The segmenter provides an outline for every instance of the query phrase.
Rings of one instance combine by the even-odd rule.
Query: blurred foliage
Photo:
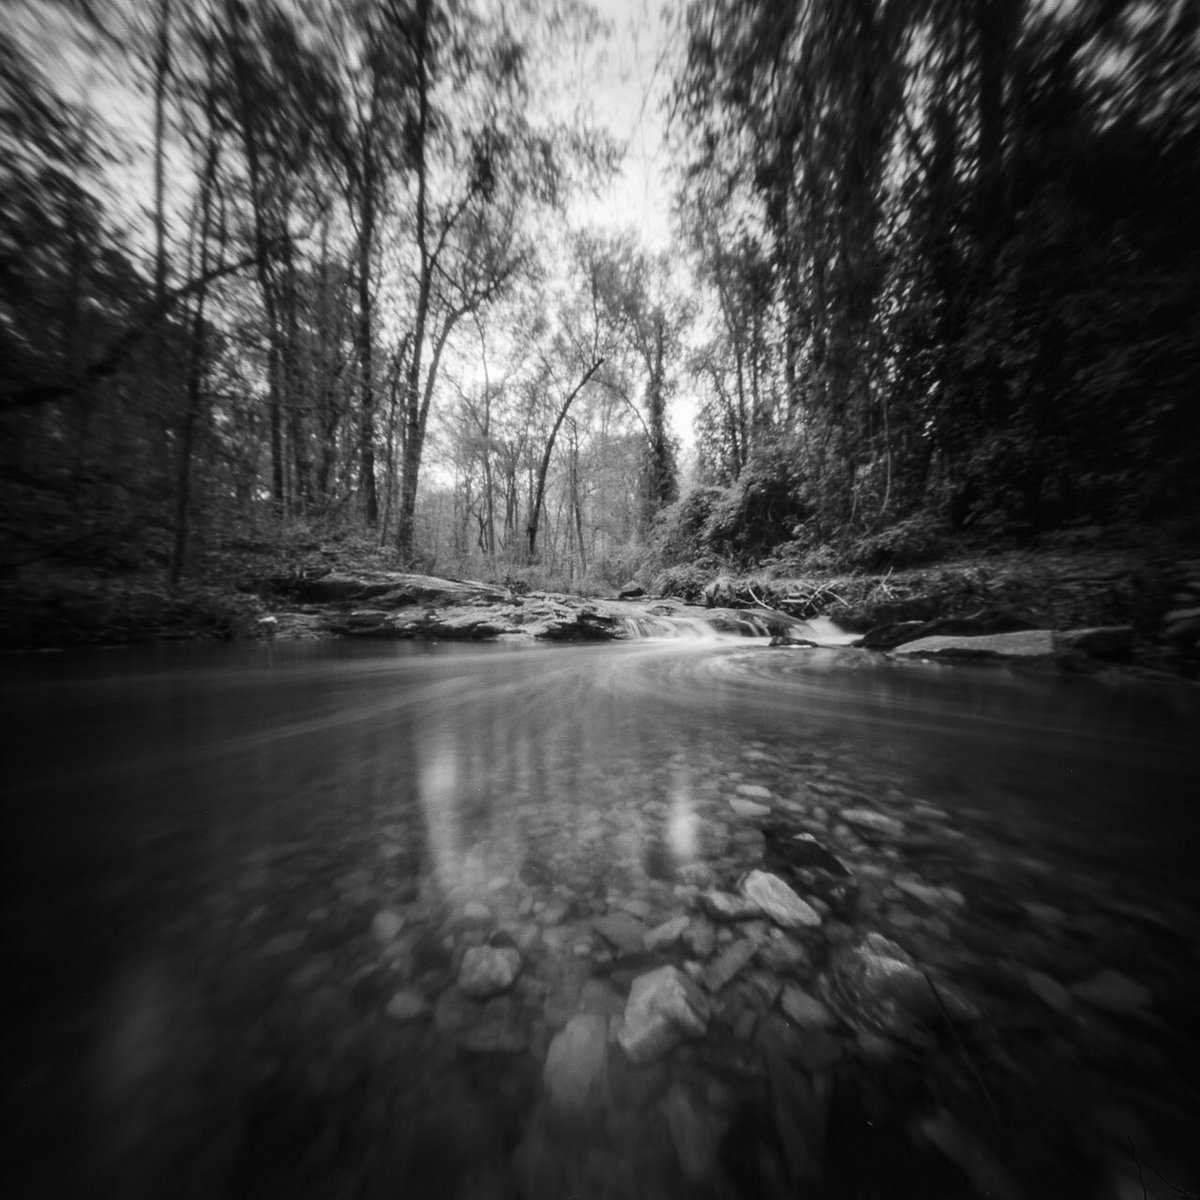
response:
[[[798,539],[777,525],[792,553],[863,565],[922,560],[957,529],[997,538],[1027,538],[1072,521],[1157,517],[1200,501],[1200,98],[1200,12],[1188,5],[1095,0],[1060,6],[1021,0],[874,5],[828,0],[797,7],[763,0],[695,0],[687,10],[688,59],[676,83],[676,107],[687,136],[681,203],[701,277],[708,280],[724,321],[725,361],[703,356],[700,374],[709,384],[699,448],[709,477],[723,484],[750,470],[758,496],[771,492],[762,470],[776,469],[775,511],[801,475],[809,529]],[[736,553],[754,553],[772,535],[758,508],[733,491],[715,505],[709,539]],[[745,429],[745,360],[751,362],[778,455],[741,466],[736,452]],[[766,284],[734,293],[712,277],[743,244],[766,266]],[[756,348],[743,336],[748,303],[774,337]]]

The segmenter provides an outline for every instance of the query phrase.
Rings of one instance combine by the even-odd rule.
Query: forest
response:
[[[1020,546],[1124,523],[1194,522],[1200,466],[1200,10],[1183,0],[873,0],[693,0],[658,11],[664,156],[672,182],[670,246],[653,247],[636,228],[581,219],[581,204],[620,173],[626,149],[589,108],[585,63],[619,23],[579,0],[251,0],[20,0],[0,50],[0,571],[6,591],[135,576],[164,591],[220,585],[224,551],[331,545],[405,569],[609,593],[633,578],[658,591],[691,594],[718,569],[875,570],[937,559],[959,546]]]

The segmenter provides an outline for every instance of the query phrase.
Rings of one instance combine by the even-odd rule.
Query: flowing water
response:
[[[862,651],[769,649],[764,640],[694,638],[576,647],[302,643],[9,659],[2,679],[4,1090],[0,1185],[6,1197],[420,1197],[564,1199],[571,1197],[1174,1197],[1197,1186],[1200,934],[1195,872],[1200,776],[1200,704],[1195,691],[886,660]],[[634,1063],[620,1043],[632,981],[669,963],[694,978],[707,1023],[661,1055]],[[790,877],[820,923],[781,928],[752,905],[720,913],[752,869],[782,872],[802,833],[849,872]],[[521,970],[489,989],[466,985],[462,962],[483,947]],[[891,970],[930,980],[937,1002],[887,987]]]

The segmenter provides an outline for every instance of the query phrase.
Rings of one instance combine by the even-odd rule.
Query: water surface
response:
[[[1190,688],[1150,689],[981,668],[899,664],[862,652],[773,650],[753,639],[568,647],[311,644],[192,648],[7,660],[0,695],[6,788],[3,834],[6,1106],[2,1175],[6,1196],[256,1197],[849,1196],[1173,1196],[1196,1183],[1198,918],[1194,873],[1200,769],[1200,705]],[[708,1033],[639,1068],[609,1042],[602,1087],[583,1129],[556,1122],[541,1075],[550,1042],[577,1011],[601,1012],[617,1032],[632,979],[667,962],[712,983],[712,961],[743,941],[758,952],[711,995]],[[819,906],[821,927],[783,933],[766,920],[710,921],[698,897],[764,865],[764,827],[810,833],[852,871],[854,896]],[[972,1003],[980,1017],[897,1032],[881,1027],[870,1001],[833,986],[841,957],[868,933],[882,934]],[[523,965],[514,985],[486,1002],[463,997],[456,980],[466,948],[515,945]],[[612,944],[595,922],[622,911],[647,931],[683,914],[691,922],[683,938],[649,952]],[[866,809],[900,824],[879,832],[839,817]],[[817,1003],[815,1026],[796,1019],[798,995]],[[741,796],[771,811],[746,814],[728,802]]]

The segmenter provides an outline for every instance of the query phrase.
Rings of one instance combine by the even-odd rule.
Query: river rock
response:
[[[730,798],[728,802],[731,809],[738,816],[745,819],[749,819],[769,817],[772,811],[769,806],[746,798],[736,796]]]
[[[394,911],[385,909],[375,914],[372,923],[372,933],[379,942],[385,945],[393,941],[403,929],[404,921],[403,917]]]
[[[645,948],[644,925],[642,921],[625,911],[616,911],[596,919],[592,923],[594,929],[610,943],[626,954],[634,954],[642,952]]]
[[[458,987],[466,995],[477,998],[486,997],[505,990],[513,984],[521,967],[521,957],[519,951],[512,947],[479,946],[470,948],[464,954],[458,980]]]
[[[1076,996],[1095,1007],[1117,1015],[1128,1015],[1146,1007],[1152,1002],[1152,993],[1144,986],[1110,967],[1105,967],[1089,978],[1071,986],[1070,991]]]
[[[665,966],[633,980],[618,1041],[633,1063],[643,1063],[662,1056],[685,1039],[701,1037],[706,1031],[710,1013],[708,1002],[699,987],[674,966]]]
[[[664,922],[644,935],[645,950],[653,952],[668,947],[678,941],[688,926],[690,918],[685,915],[681,915]]]
[[[750,784],[740,784],[735,789],[736,793],[740,796],[747,799],[759,801],[765,801],[772,799],[772,793],[769,788],[762,785]]]
[[[809,904],[798,896],[789,886],[776,876],[760,870],[754,870],[742,882],[741,889],[743,894],[757,905],[764,915],[784,928],[813,927],[820,925],[823,918]]]
[[[707,967],[702,978],[703,985],[710,991],[716,993],[726,986],[754,957],[757,947],[755,942],[748,938],[743,938],[729,944]]]
[[[401,1023],[407,1023],[424,1017],[430,1013],[431,1007],[424,997],[415,991],[403,990],[393,995],[386,1007],[386,1016]]]
[[[571,1123],[576,1122],[601,1106],[605,1087],[607,1021],[602,1015],[595,1013],[582,1013],[572,1017],[551,1042],[542,1075],[550,1119]]]
[[[704,911],[715,919],[723,921],[742,921],[757,918],[761,913],[759,906],[753,901],[735,894],[713,889],[700,895],[699,902]]]
[[[953,1021],[970,1021],[980,1017],[979,1009],[954,985],[923,970],[903,948],[878,933],[870,933],[857,946],[841,948],[836,954],[825,984],[828,997],[840,1014],[855,1028],[902,1037],[911,1037],[923,1026],[931,1025],[946,1017]]]
[[[787,1017],[803,1028],[810,1029],[829,1028],[835,1023],[835,1019],[826,1006],[818,999],[794,984],[789,983],[784,986],[780,999],[780,1007]]]
[[[890,837],[901,837],[904,832],[904,826],[901,821],[870,809],[843,809],[840,814],[841,820],[858,828]]]

